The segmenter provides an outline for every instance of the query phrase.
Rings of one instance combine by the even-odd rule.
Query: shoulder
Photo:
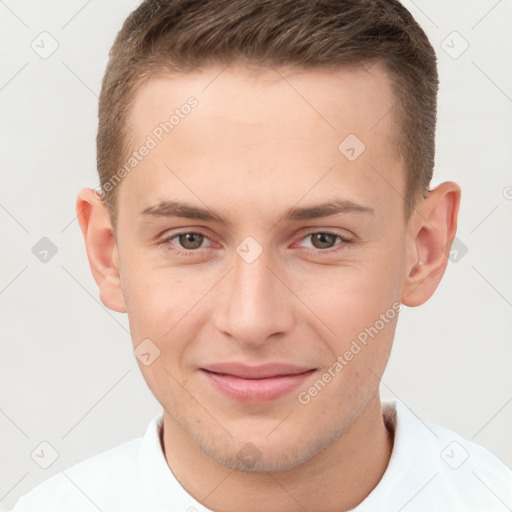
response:
[[[446,428],[437,425],[427,424],[437,437],[432,443],[436,448],[437,455],[441,462],[438,466],[442,468],[438,475],[441,484],[450,488],[453,494],[464,492],[466,501],[471,504],[473,510],[506,510],[512,508],[512,469],[490,451],[478,444]]]
[[[43,512],[50,511],[55,512],[72,510],[78,512],[98,511],[102,506],[111,507],[110,501],[116,500],[119,495],[129,496],[131,490],[135,490],[140,483],[139,472],[142,471],[141,464],[147,455],[142,448],[152,430],[158,418],[154,418],[151,422],[144,438],[137,438],[91,457],[64,470],[44,481],[18,500],[11,512]]]
[[[394,430],[394,446],[388,467],[381,481],[368,498],[367,504],[370,505],[374,499],[383,500],[415,511],[432,510],[498,511],[510,509],[512,505],[512,470],[496,456],[481,446],[444,427],[422,421],[401,401],[390,401],[383,404],[384,415],[387,425]]]

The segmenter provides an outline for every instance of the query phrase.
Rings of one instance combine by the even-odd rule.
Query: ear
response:
[[[437,288],[446,269],[450,248],[457,229],[457,217],[459,208],[461,191],[459,186],[452,182],[446,182],[436,187],[413,213],[409,223],[409,236],[410,242],[408,258],[407,276],[405,281],[401,299],[402,303],[407,306],[419,306],[428,300]]]
[[[126,312],[119,272],[119,260],[116,242],[109,213],[103,200],[95,190],[86,188],[79,193],[76,204],[76,209],[80,226],[84,237],[88,258],[92,273],[98,286],[101,301],[107,308],[119,312]]]

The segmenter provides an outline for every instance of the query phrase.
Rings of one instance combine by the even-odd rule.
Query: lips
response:
[[[239,363],[217,363],[200,369],[202,373],[214,389],[231,398],[239,401],[251,403],[261,403],[275,400],[289,393],[299,386],[316,370],[314,369],[285,364],[272,363],[258,366],[251,366]]]

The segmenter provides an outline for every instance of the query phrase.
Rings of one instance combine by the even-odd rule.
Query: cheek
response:
[[[136,258],[124,261],[123,274],[123,288],[134,349],[145,340],[150,340],[157,346],[160,353],[159,357],[151,367],[141,366],[145,378],[156,378],[158,372],[172,371],[187,363],[184,356],[195,346],[195,341],[206,319],[205,308],[208,302],[205,298],[215,281],[215,277],[189,269],[153,266],[147,262]]]
[[[122,272],[121,277],[124,296],[133,337],[136,344],[139,337],[162,339],[186,314],[193,307],[195,283],[192,287],[189,283],[185,283],[182,274],[179,270],[170,268],[165,269],[156,267],[135,253],[129,254],[124,255],[121,267]]]
[[[302,280],[302,285],[299,293],[307,299],[307,303],[316,314],[319,320],[327,326],[326,333],[340,341],[342,347],[346,340],[351,339],[366,327],[370,327],[400,299],[402,268],[401,257],[387,258],[381,253],[380,257],[376,257],[372,260],[345,267],[329,267],[324,273],[319,272],[309,275],[306,281]]]
[[[193,307],[197,298],[190,288],[184,285],[183,280],[177,277],[177,270],[149,268],[146,264],[134,261],[132,267],[126,264],[123,285],[131,334],[135,352],[142,375],[157,400],[171,411],[183,406],[182,386],[188,387],[187,370],[181,367],[184,363],[183,355],[196,335],[193,323]],[[142,267],[145,272],[139,272]],[[150,355],[145,357],[146,352]]]
[[[322,339],[328,355],[322,371],[337,375],[332,381],[331,392],[347,399],[352,395],[365,394],[375,388],[388,360],[394,336],[400,305],[402,267],[404,263],[404,255],[399,240],[393,244],[376,246],[370,249],[364,259],[346,267],[332,267],[326,270],[324,275],[317,274],[304,284],[303,294],[308,297],[308,304],[322,322],[317,322],[323,334]]]
[[[347,316],[347,322],[337,324],[340,334],[335,338],[331,337],[329,348],[330,355],[323,366],[319,371],[316,379],[300,390],[297,396],[298,402],[303,405],[307,405],[315,411],[312,416],[332,415],[333,407],[340,412],[339,418],[349,416],[378,391],[380,380],[386,366],[390,354],[398,313],[399,303],[395,303],[394,307],[384,310],[383,317],[378,316],[370,322],[362,323],[351,316]]]

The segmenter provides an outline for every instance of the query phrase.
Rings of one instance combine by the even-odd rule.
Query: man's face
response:
[[[141,368],[148,385],[164,409],[164,428],[179,427],[210,456],[228,467],[251,469],[248,459],[259,459],[254,468],[263,470],[291,468],[315,455],[346,431],[378,393],[378,385],[390,352],[405,275],[407,252],[407,226],[404,220],[404,164],[397,156],[392,109],[394,101],[388,76],[377,64],[369,70],[344,68],[336,71],[249,70],[241,67],[209,68],[193,73],[151,79],[138,93],[129,118],[131,147],[134,151],[146,143],[148,135],[157,143],[125,178],[119,188],[117,246],[122,287],[135,348],[144,341],[153,359],[157,346],[161,355]],[[198,101],[168,134],[153,131],[192,96]],[[172,202],[206,211],[213,218],[173,216]],[[320,217],[324,203],[341,204],[340,212]]]

